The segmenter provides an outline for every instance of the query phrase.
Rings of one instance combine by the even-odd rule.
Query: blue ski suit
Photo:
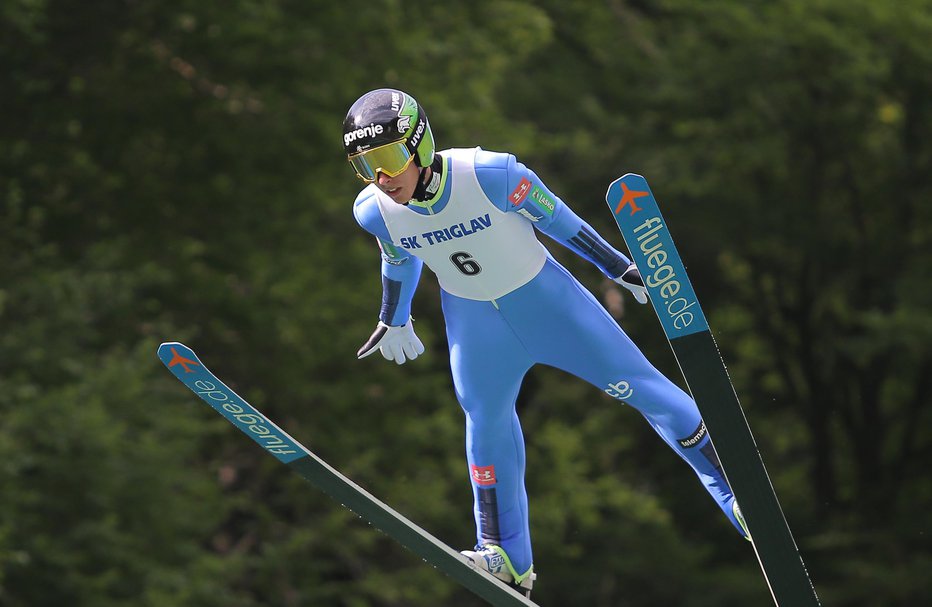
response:
[[[533,562],[525,484],[525,445],[515,405],[523,376],[538,362],[570,372],[640,412],[663,440],[694,469],[704,486],[739,532],[741,528],[732,511],[732,496],[696,405],[687,394],[654,368],[594,296],[545,250],[533,234],[536,228],[596,265],[609,279],[619,277],[631,263],[548,189],[538,176],[510,155],[476,149],[439,152],[443,162],[439,189],[430,200],[397,205],[370,184],[356,198],[353,212],[359,224],[379,240],[383,291],[380,320],[389,325],[403,325],[411,314],[411,302],[425,262],[439,276],[454,387],[466,418],[466,453],[473,493],[477,543],[502,546],[518,575],[530,571]],[[417,227],[431,220],[433,227]]]

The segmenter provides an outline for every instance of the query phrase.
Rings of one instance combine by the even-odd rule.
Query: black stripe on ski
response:
[[[611,184],[605,197],[634,261],[640,270],[653,305],[685,379],[702,415],[728,481],[741,507],[759,563],[776,605],[780,607],[817,607],[820,603],[784,516],[738,399],[688,276],[655,200],[645,179],[638,175],[627,174]]]

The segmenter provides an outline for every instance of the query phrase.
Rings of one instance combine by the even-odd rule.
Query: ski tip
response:
[[[618,179],[619,182],[624,183],[630,186],[634,186],[635,184],[639,187],[646,187],[647,183],[646,179],[642,175],[635,173],[627,173]]]
[[[157,350],[157,354],[161,357],[162,353],[169,350],[173,347],[178,348],[179,346],[183,348],[188,349],[185,345],[180,342],[174,341],[167,341],[162,343],[161,343]]]
[[[610,186],[623,181],[629,181],[633,179],[644,180],[646,181],[642,175],[635,173],[626,173],[611,182]]]
[[[625,187],[630,187],[637,183],[637,187],[642,189],[646,187],[647,183],[645,178],[639,174],[633,173],[627,173],[612,181],[607,188],[606,196],[606,200],[610,202],[617,198],[621,198]]]
[[[164,364],[177,375],[180,370],[186,373],[190,373],[199,368],[203,368],[202,364],[195,353],[190,348],[179,342],[164,342],[159,346],[157,354],[162,363]]]

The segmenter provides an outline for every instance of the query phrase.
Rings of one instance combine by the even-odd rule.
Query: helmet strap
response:
[[[420,168],[418,181],[412,198],[419,201],[426,201],[434,197],[438,192],[439,187],[442,181],[443,163],[441,156],[435,154],[434,159],[430,167],[424,167]]]

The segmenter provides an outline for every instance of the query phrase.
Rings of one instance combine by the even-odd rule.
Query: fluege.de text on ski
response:
[[[204,380],[196,380],[193,385],[197,394],[210,399],[212,406],[267,450],[281,459],[284,457],[299,454],[299,450],[289,437],[269,423],[261,414],[245,402],[237,403],[229,394],[214,383]]]
[[[649,288],[658,289],[674,328],[681,330],[689,328],[695,316],[690,310],[696,303],[695,298],[677,297],[681,289],[681,284],[672,265],[668,263],[668,256],[664,248],[664,243],[661,230],[666,229],[659,217],[651,217],[633,229],[640,250],[646,257],[647,266],[651,271],[646,273],[642,267],[645,283]]]

